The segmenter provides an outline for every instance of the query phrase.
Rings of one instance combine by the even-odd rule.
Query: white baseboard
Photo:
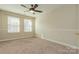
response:
[[[34,36],[31,36],[27,37],[22,37],[16,38],[6,39],[0,40],[0,41],[4,41],[13,40],[19,39],[28,38],[30,38]]]
[[[79,47],[75,46],[65,43],[54,40],[49,39],[44,37],[43,38],[41,37],[43,39],[45,39],[49,41],[57,43],[68,47],[75,49],[79,49]]]

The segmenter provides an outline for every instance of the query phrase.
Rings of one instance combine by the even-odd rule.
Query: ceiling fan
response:
[[[31,13],[35,14],[35,12],[42,13],[44,11],[36,10],[36,9],[38,6],[38,4],[33,4],[29,5],[32,7],[29,8],[22,4],[21,5],[21,6],[28,9],[28,11],[33,12]]]

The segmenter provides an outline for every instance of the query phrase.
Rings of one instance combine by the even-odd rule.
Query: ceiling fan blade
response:
[[[20,5],[23,7],[29,9],[29,8],[22,4]]]
[[[34,10],[35,12],[39,12],[42,13],[43,11],[38,10]]]
[[[34,6],[32,3],[31,5],[32,9]]]
[[[35,3],[34,8],[37,8],[39,6],[36,4]]]

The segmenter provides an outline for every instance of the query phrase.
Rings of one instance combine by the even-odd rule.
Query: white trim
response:
[[[29,36],[31,37],[22,37],[16,38],[6,39],[0,40],[0,41],[4,41],[13,40],[19,39],[28,38],[32,38],[34,36]]]
[[[72,45],[65,43],[54,40],[53,40],[43,37],[40,38],[53,42],[66,46],[67,46],[74,49],[79,49],[79,47]]]

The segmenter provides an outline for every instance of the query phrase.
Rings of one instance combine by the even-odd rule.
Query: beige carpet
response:
[[[77,54],[78,52],[78,50],[77,49],[73,49],[69,47],[64,46],[56,43],[50,42],[46,40],[38,38],[29,38],[27,39],[20,39],[8,41],[2,42],[0,42],[0,53],[5,53],[10,54],[8,53],[15,54]]]

